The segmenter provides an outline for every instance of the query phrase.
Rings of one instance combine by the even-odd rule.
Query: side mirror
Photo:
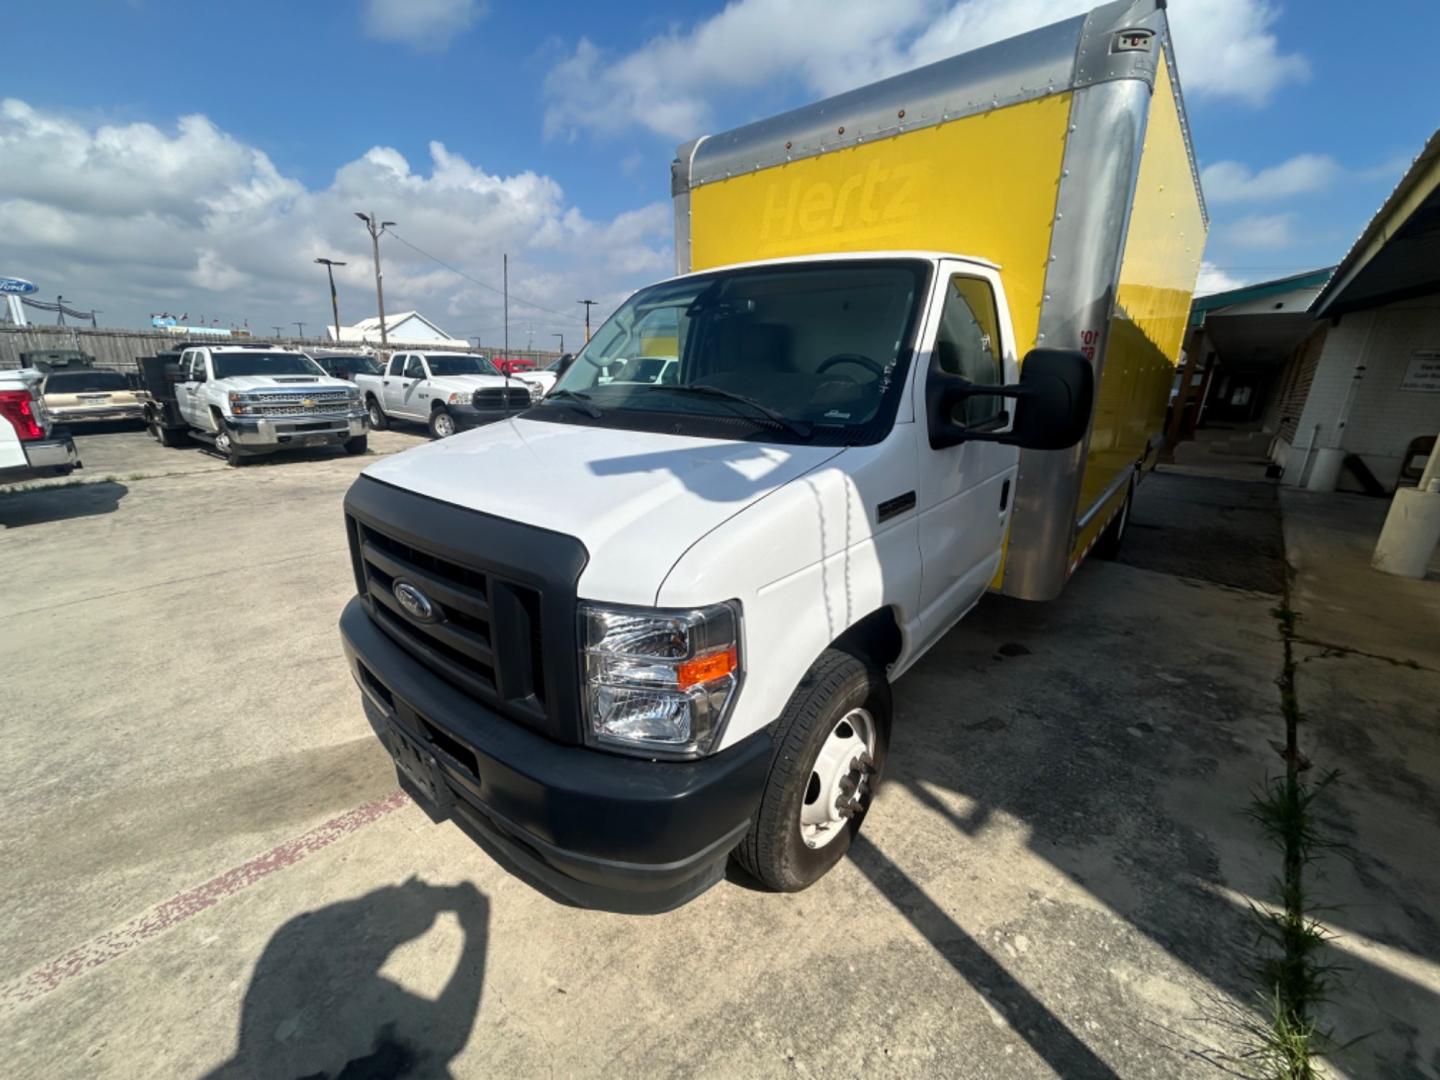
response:
[[[1089,425],[1094,393],[1093,369],[1083,354],[1076,350],[1034,348],[1023,361],[1019,384],[1000,386],[975,384],[961,376],[941,370],[933,360],[926,389],[930,444],[936,450],[968,441],[987,441],[1040,450],[1065,450],[1082,440]],[[973,431],[953,419],[955,407],[972,396],[998,396],[1016,399],[1014,422],[1008,432]]]

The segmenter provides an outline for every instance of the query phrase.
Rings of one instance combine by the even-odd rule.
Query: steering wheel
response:
[[[863,367],[878,378],[883,376],[884,372],[880,364],[862,354],[854,353],[839,353],[831,356],[822,362],[816,369],[817,374],[823,373],[833,366],[847,363]]]

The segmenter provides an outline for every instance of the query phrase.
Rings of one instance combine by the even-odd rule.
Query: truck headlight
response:
[[[584,660],[584,703],[591,738],[602,746],[644,756],[699,757],[712,750],[741,682],[740,603],[732,602],[699,609],[666,610],[610,607],[585,604],[581,607]]]
[[[544,390],[542,386],[535,383],[529,384],[529,392],[532,402],[537,401],[544,396]]]
[[[255,398],[251,395],[234,391],[228,393],[228,401],[232,415],[243,415],[251,407],[257,403]]]
[[[448,395],[447,403],[451,405],[456,405],[466,403],[466,396],[458,392],[453,392]]]

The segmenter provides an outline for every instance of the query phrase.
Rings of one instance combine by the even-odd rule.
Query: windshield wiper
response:
[[[759,401],[747,395],[708,384],[665,384],[651,388],[683,393],[688,392],[738,402],[749,406],[776,424],[784,427],[801,438],[808,439],[812,437],[813,429],[809,423],[795,420]]]
[[[560,403],[576,410],[592,418],[598,419],[603,417],[602,411],[591,403],[590,396],[586,393],[565,389],[554,389],[542,400],[549,401],[554,401],[558,399]]]

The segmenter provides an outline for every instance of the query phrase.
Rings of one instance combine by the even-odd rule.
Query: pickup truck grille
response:
[[[387,634],[439,677],[479,701],[533,727],[545,729],[546,702],[540,595],[535,589],[499,580],[487,572],[435,555],[352,517],[349,522],[357,567],[357,577],[370,604],[371,615]],[[432,621],[419,620],[397,600],[395,585],[402,581],[419,588],[436,608]]]
[[[256,403],[247,408],[247,414],[269,417],[296,416],[343,412],[350,408],[350,395],[345,391],[326,390],[305,394],[291,392],[250,394]],[[307,400],[314,404],[306,405]]]
[[[509,387],[483,388],[475,391],[472,396],[472,406],[477,409],[486,410],[497,410],[508,409],[519,410],[529,408],[532,399],[528,385],[518,383]]]

